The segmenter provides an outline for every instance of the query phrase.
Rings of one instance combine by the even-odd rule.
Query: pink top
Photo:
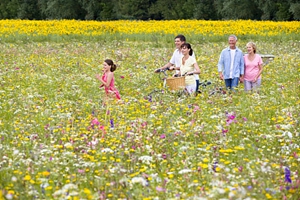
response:
[[[260,66],[263,62],[261,56],[257,54],[255,54],[255,57],[251,62],[248,58],[248,54],[244,56],[245,67],[244,78],[245,80],[249,81],[253,81],[258,73],[259,73],[259,64]],[[261,74],[258,78],[259,79],[261,78]]]
[[[114,84],[114,77],[112,77],[112,79],[109,86],[110,87],[106,87],[105,85],[105,90],[106,94],[115,94],[115,95],[117,99],[121,99],[119,92],[115,87]],[[106,82],[107,80],[107,75],[105,72],[102,77],[102,80]]]

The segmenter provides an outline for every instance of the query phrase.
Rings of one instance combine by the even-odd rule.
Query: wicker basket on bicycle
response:
[[[183,90],[185,87],[185,77],[183,76],[179,77],[170,77],[166,79],[166,83],[167,85],[170,89],[171,90]]]

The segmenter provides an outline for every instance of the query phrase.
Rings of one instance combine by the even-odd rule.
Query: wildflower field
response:
[[[180,199],[296,199],[300,199],[300,125],[300,22],[211,21],[168,21],[158,22],[118,21],[112,22],[60,21],[35,21],[1,20],[0,26],[0,199]],[[239,37],[237,46],[246,53],[246,42],[254,41],[260,54],[271,54],[276,57],[263,67],[262,86],[259,93],[245,93],[241,84],[235,93],[219,92],[224,83],[218,79],[217,64],[221,50],[227,46],[227,36],[233,33]],[[199,79],[210,81],[211,85],[199,88],[203,92],[195,97],[180,96],[163,87],[160,75],[152,72],[168,62],[174,50],[174,36],[184,33],[194,49],[201,73]],[[119,66],[115,72],[116,86],[120,92],[122,100],[103,104],[104,91],[95,76],[102,73],[102,64],[105,58],[113,59]]]

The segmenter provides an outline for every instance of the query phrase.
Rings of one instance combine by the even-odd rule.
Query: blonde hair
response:
[[[250,45],[253,49],[253,52],[256,53],[257,48],[255,43],[253,42],[248,42],[246,46]]]

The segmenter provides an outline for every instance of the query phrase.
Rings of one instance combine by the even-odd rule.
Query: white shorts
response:
[[[191,94],[195,92],[196,90],[196,82],[195,84],[186,86],[186,89],[189,94]]]

